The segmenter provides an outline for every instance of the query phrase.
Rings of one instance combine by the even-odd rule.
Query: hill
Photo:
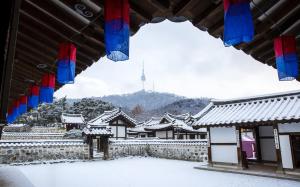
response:
[[[168,113],[177,114],[189,113],[193,115],[197,113],[201,110],[208,104],[210,100],[206,98],[201,98],[199,99],[183,99],[161,107],[159,108],[148,111],[143,111],[137,114],[132,112],[132,110],[130,114],[139,121],[144,121],[151,118],[152,117],[159,117],[168,112]]]
[[[123,108],[127,108],[131,110],[138,105],[139,105],[144,109],[142,110],[148,111],[156,109],[170,104],[180,100],[185,99],[186,98],[182,96],[178,96],[174,94],[166,93],[155,92],[143,91],[139,91],[137,92],[128,94],[116,95],[112,95],[96,98],[103,101],[108,102],[115,106],[117,106]]]

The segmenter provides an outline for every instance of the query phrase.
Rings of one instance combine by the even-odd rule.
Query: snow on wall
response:
[[[236,136],[235,127],[212,127],[214,128],[210,128],[210,133],[211,143],[236,143]]]
[[[114,158],[122,157],[127,156],[151,156],[155,157],[172,159],[185,160],[205,162],[207,161],[207,144],[206,140],[114,140],[110,141],[109,148],[109,157],[113,159]]]
[[[118,126],[118,137],[125,137],[126,132],[125,131],[125,126]]]
[[[23,140],[44,139],[62,139],[64,135],[64,133],[40,133],[22,132],[4,132],[2,135],[1,139],[4,140]]]
[[[290,146],[290,142],[289,135],[279,135],[280,142],[280,146],[282,161],[283,168],[293,169],[293,164],[291,151]]]
[[[212,161],[215,162],[227,163],[236,164],[238,163],[237,150],[237,146],[233,145],[211,145],[211,149]]]
[[[23,162],[29,162],[47,160],[70,159],[88,159],[89,155],[88,146],[84,144],[82,140],[14,140],[16,141],[10,140],[0,140],[0,164],[5,164]]]
[[[156,137],[161,138],[166,138],[166,131],[156,131]]]
[[[300,132],[300,123],[287,123],[283,124],[279,124],[278,127],[279,133],[283,133],[294,132]]]

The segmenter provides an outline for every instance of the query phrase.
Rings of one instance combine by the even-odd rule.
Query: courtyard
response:
[[[18,170],[19,176],[9,178],[14,180],[15,186],[20,186],[25,187],[24,179],[18,181],[20,176],[23,175],[33,184],[27,186],[44,187],[81,187],[85,186],[94,187],[115,187],[119,186],[130,187],[167,186],[178,187],[187,186],[224,187],[263,187],[267,186],[278,187],[296,187],[300,186],[300,182],[262,177],[226,173],[211,171],[198,170],[193,168],[202,165],[198,162],[172,160],[146,157],[127,157],[114,160],[106,161],[80,162],[36,165],[6,166],[0,167],[0,174],[8,170]]]

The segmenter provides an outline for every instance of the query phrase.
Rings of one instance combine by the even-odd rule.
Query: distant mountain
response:
[[[103,109],[109,109],[114,107],[121,107],[123,111],[139,121],[143,121],[148,119],[152,117],[159,117],[168,112],[174,114],[190,113],[191,115],[198,113],[202,109],[209,103],[210,99],[206,98],[199,98],[191,99],[173,94],[167,93],[154,92],[144,91],[139,91],[134,93],[118,95],[112,95],[100,97],[95,97],[80,99],[67,99],[67,103],[71,106],[69,111],[72,113],[83,113],[88,120],[103,112]]]
[[[131,110],[138,105],[140,105],[143,109],[145,111],[153,110],[162,107],[180,100],[184,99],[186,98],[182,96],[178,96],[174,94],[166,93],[155,92],[143,91],[139,91],[137,92],[128,94],[118,95],[111,95],[98,98],[99,99],[103,101],[111,103],[112,105],[124,108],[129,108],[127,109]]]
[[[211,99],[205,98],[200,98],[198,99],[183,99],[161,107],[159,108],[148,111],[144,111],[138,114],[133,114],[131,111],[131,116],[135,118],[139,121],[144,121],[149,119],[152,117],[160,117],[166,113],[178,114],[189,113],[194,116],[196,114],[200,111],[206,106],[207,106],[210,100]]]

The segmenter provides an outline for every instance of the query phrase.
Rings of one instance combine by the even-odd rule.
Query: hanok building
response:
[[[136,126],[137,122],[132,118],[125,113],[120,109],[118,109],[120,108],[109,111],[105,111],[104,113],[97,117],[93,119],[88,122],[88,125],[93,126],[99,126],[108,127],[110,128],[113,135],[113,137],[111,138],[118,139],[127,139],[128,136],[127,131],[128,128],[132,128]]]
[[[85,1],[35,1],[15,0],[13,1],[3,1],[1,7],[3,8],[2,15],[0,51],[1,55],[0,70],[0,135],[3,125],[7,124],[6,117],[9,106],[22,94],[28,94],[28,85],[35,83],[40,83],[43,73],[48,71],[56,72],[57,68],[54,64],[57,57],[58,49],[58,45],[62,42],[72,42],[77,46],[76,67],[76,76],[89,67],[101,57],[105,56],[106,45],[104,39],[105,32],[104,9],[104,1],[93,0]],[[170,0],[152,0],[150,1],[130,1],[130,34],[133,35],[139,31],[141,27],[149,23],[158,23],[167,19],[173,22],[183,22],[189,20],[194,26],[200,30],[205,31],[213,37],[223,39],[224,17],[223,1],[200,1],[192,0],[188,1]],[[273,39],[281,34],[298,35],[299,21],[299,1],[294,0],[292,1],[259,1],[255,2],[251,1],[251,11],[255,30],[252,42],[239,44],[234,46],[237,49],[242,51],[262,63],[267,64],[276,68],[275,57],[273,49]],[[56,84],[55,90],[57,90],[64,84]],[[297,39],[297,49],[300,47],[299,36]],[[296,78],[300,81],[300,75]],[[268,16],[265,16],[267,11]]]
[[[167,113],[159,120],[152,119],[146,122],[143,126],[139,126],[138,128],[131,129],[131,131],[136,131],[139,135],[147,133],[147,137],[156,137],[162,139],[205,139],[206,137],[206,129],[199,129],[197,130],[193,129],[191,125],[189,125],[189,122],[191,118],[191,114],[187,114],[175,115]]]
[[[136,127],[128,129],[128,135],[132,138],[146,138],[155,137],[155,135],[153,131],[149,130],[145,130],[146,127],[148,127],[159,124],[161,118],[152,117],[152,118],[142,123],[137,125]]]
[[[262,165],[273,164],[274,171],[289,172],[299,171],[300,165],[300,91],[295,92],[290,92],[282,93],[231,100],[220,101],[214,100],[196,116],[198,119],[192,126],[196,128],[207,127],[208,131],[208,158],[210,165],[214,166],[218,165],[225,166],[225,165],[238,166],[238,168],[243,168],[247,167],[247,161],[249,162],[249,168],[257,168]],[[246,154],[241,141],[241,132],[252,130],[255,141],[256,149],[256,162],[250,162],[245,159]]]
[[[66,130],[68,131],[72,129],[83,129],[85,124],[85,121],[82,115],[83,114],[72,114],[62,113],[61,117],[61,121]]]

